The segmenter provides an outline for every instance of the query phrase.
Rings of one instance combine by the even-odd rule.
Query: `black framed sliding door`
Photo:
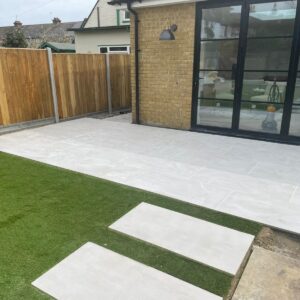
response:
[[[246,49],[241,100],[241,105],[239,125],[239,129],[255,132],[275,134],[280,134],[283,121],[283,114],[286,97],[290,61],[293,42],[297,1],[275,1],[270,2],[249,2],[249,19],[247,33]]]
[[[239,42],[242,5],[227,2],[226,5],[217,7],[209,5],[201,8],[198,12],[198,16],[201,20],[196,28],[197,33],[200,38],[196,43],[198,44],[198,53],[196,57],[197,61],[195,67],[195,88],[194,95],[195,99],[194,108],[194,124],[202,126],[218,127],[226,129],[232,128],[232,123],[235,100],[235,94],[237,71],[237,64],[239,52]]]
[[[297,70],[297,72],[295,84],[294,94],[292,99],[291,116],[289,131],[289,135],[292,136],[300,137],[300,63]],[[299,57],[297,61],[300,61]]]
[[[300,49],[299,32],[300,21],[298,0],[277,1],[243,0],[245,1],[226,2],[226,7],[224,1],[202,2],[197,4],[193,101],[192,118],[192,128],[203,131],[210,131],[219,133],[282,141],[296,140],[300,133],[300,66],[297,70]]]

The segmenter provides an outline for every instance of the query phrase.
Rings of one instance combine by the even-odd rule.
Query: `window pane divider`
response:
[[[200,39],[200,42],[206,42],[221,41],[234,41],[239,40],[238,36],[237,38],[213,38],[209,39],[203,38],[205,39]]]
[[[267,104],[279,105],[283,106],[285,104],[282,102],[276,102],[266,101],[268,102],[264,101],[257,101],[245,100],[241,100],[242,103],[246,103],[257,104],[265,104],[269,105]]]
[[[203,100],[214,101],[225,101],[232,102],[235,100],[233,99],[229,99],[215,98],[202,97],[198,97],[199,100]]]
[[[232,72],[232,69],[228,70],[230,69],[199,69],[199,71],[204,72],[209,72],[213,71],[222,72]]]
[[[250,38],[248,35],[247,39],[250,40],[255,40],[262,39],[262,40],[269,39],[291,39],[294,37],[292,36],[252,36],[254,37],[250,36]]]
[[[271,73],[278,73],[276,72],[281,73],[285,73],[283,72],[287,73],[290,71],[288,70],[266,70],[268,69],[264,70],[258,70],[252,69],[254,70],[249,69],[245,69],[244,72],[255,72],[260,73],[264,72]]]

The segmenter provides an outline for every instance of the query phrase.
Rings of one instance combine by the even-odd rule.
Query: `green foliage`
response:
[[[23,30],[20,28],[15,28],[15,29],[7,33],[4,39],[3,45],[2,45],[3,47],[12,48],[27,48],[28,46]]]

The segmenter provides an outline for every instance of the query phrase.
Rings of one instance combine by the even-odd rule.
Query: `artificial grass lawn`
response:
[[[229,290],[232,278],[231,276],[159,248],[110,230],[107,227],[141,202],[146,202],[167,208],[255,235],[262,228],[258,224],[227,215],[191,205],[162,196],[65,170],[53,167],[6,154],[0,152],[0,299],[46,299],[50,298],[31,286],[31,282],[88,241],[96,243],[200,287],[222,296]]]

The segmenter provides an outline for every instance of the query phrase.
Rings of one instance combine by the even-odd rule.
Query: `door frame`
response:
[[[239,129],[242,90],[243,86],[244,65],[245,61],[247,46],[247,39],[250,5],[254,4],[287,1],[289,0],[233,0],[229,1],[219,0],[211,0],[209,1],[196,2],[195,38],[194,41],[194,55],[193,78],[192,103],[191,120],[191,130],[200,132],[233,136],[283,143],[296,144],[300,144],[300,137],[292,136],[289,135],[289,129],[290,125],[296,79],[298,71],[299,56],[300,50],[300,0],[297,0],[297,5],[292,44],[288,74],[285,99],[283,110],[280,133],[277,134],[251,131]],[[234,5],[241,5],[240,31],[239,36],[239,46],[237,58],[237,66],[235,82],[234,99],[233,103],[232,124],[232,128],[225,128],[213,126],[201,125],[197,125],[198,101],[199,79],[200,53],[201,49],[201,31],[202,9],[233,6]]]

